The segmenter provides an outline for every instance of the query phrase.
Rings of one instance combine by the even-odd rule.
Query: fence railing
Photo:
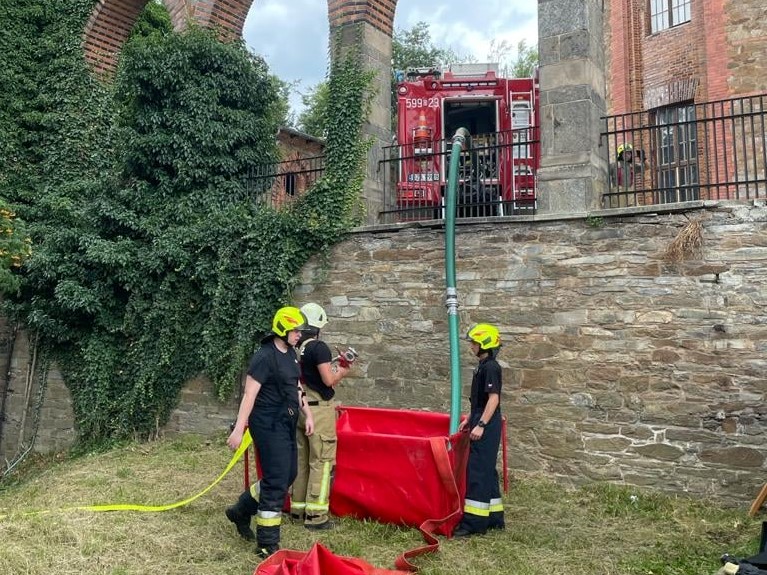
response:
[[[461,154],[457,187],[457,218],[486,217],[520,214],[534,214],[537,208],[537,172],[539,153],[539,143],[535,127],[504,132],[476,135],[472,135],[469,147]],[[379,221],[385,223],[444,218],[444,202],[452,143],[447,139],[441,139],[384,147],[382,159],[378,163],[379,176],[383,182],[383,209],[379,214]]]
[[[603,208],[661,204],[702,199],[746,200],[767,197],[767,153],[765,132],[767,127],[767,94],[698,104],[684,104],[648,111],[604,117],[605,127],[602,137],[610,159],[608,191],[602,197]]]
[[[601,137],[610,161],[607,191],[602,198],[603,208],[664,204],[701,199],[747,200],[767,197],[767,94],[699,104],[688,104],[605,117]],[[531,128],[472,136],[469,148],[461,153],[457,194],[458,218],[487,217],[536,213],[538,202],[537,175],[540,158],[540,145],[537,128]],[[444,139],[384,147],[376,166],[383,185],[382,209],[378,220],[383,223],[443,218],[450,157],[451,140]],[[246,178],[245,187],[248,197],[278,208],[294,200],[321,178],[325,168],[325,156],[299,157],[255,166]]]
[[[325,166],[325,156],[314,156],[302,157],[297,156],[280,162],[260,164],[256,165],[251,168],[245,181],[245,188],[247,196],[257,202],[262,202],[277,209],[291,202],[313,186],[324,174]]]

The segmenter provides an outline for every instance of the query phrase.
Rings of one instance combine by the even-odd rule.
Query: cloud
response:
[[[298,91],[304,92],[325,78],[328,65],[328,31],[327,0],[255,0],[246,19],[243,34],[246,43],[252,51],[264,56],[273,73],[285,81],[299,83]],[[537,3],[531,2],[512,3],[508,0],[483,0],[472,3],[470,7],[466,4],[441,0],[399,0],[394,25],[396,29],[408,29],[420,21],[429,23],[432,42],[439,47],[451,48],[460,55],[471,55],[476,61],[486,62],[492,40],[499,42],[505,40],[515,48],[520,40],[525,39],[530,47],[537,45]],[[295,111],[301,109],[300,96],[297,92],[290,100]]]

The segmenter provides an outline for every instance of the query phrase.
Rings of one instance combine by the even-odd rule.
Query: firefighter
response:
[[[636,204],[636,199],[635,186],[637,182],[637,177],[643,173],[644,167],[644,152],[640,149],[635,149],[631,143],[625,142],[617,146],[616,157],[616,162],[611,165],[611,180],[613,184],[617,186],[618,191],[615,195],[611,197],[611,204],[615,204],[615,200],[617,197],[617,205],[611,205],[611,207],[621,207],[632,206]]]
[[[634,161],[632,144],[628,143],[622,143],[617,147],[616,177],[618,186],[626,189],[634,186],[634,178],[633,167]]]
[[[329,496],[336,454],[336,419],[335,388],[350,371],[349,365],[333,363],[331,351],[327,344],[319,339],[320,331],[327,323],[327,314],[321,306],[315,303],[308,303],[300,308],[307,319],[308,328],[303,333],[299,348],[303,384],[308,404],[311,408],[314,419],[314,434],[301,433],[305,425],[304,416],[299,417],[298,430],[298,474],[291,491],[291,517],[304,523],[305,528],[317,530],[331,529],[335,526],[329,519]]]
[[[470,401],[470,415],[459,424],[459,431],[469,431],[471,440],[467,471],[467,481],[463,517],[453,534],[454,537],[465,537],[477,534],[484,534],[489,529],[504,529],[505,523],[496,464],[501,438],[501,421],[500,398],[502,383],[502,370],[496,359],[501,343],[498,329],[490,324],[480,322],[467,331],[466,339],[470,342],[472,353],[480,360],[473,374]]]
[[[287,492],[296,476],[297,464],[296,427],[300,410],[305,418],[305,434],[312,435],[314,425],[311,411],[302,395],[299,384],[300,369],[295,348],[306,325],[305,315],[296,307],[283,307],[275,313],[272,324],[272,332],[263,339],[261,347],[253,356],[246,377],[245,388],[234,427],[227,441],[228,446],[234,451],[240,446],[247,422],[259,458],[262,475],[260,480],[241,494],[236,504],[226,509],[226,516],[235,526],[240,535],[249,540],[256,540],[260,557],[266,557],[279,550],[281,515]],[[256,534],[251,530],[251,518],[256,515]]]

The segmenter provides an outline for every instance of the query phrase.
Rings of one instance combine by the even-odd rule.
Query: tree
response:
[[[329,92],[329,87],[327,82],[323,81],[317,84],[309,90],[306,94],[302,94],[302,102],[304,106],[304,110],[300,113],[298,120],[298,128],[308,134],[316,137],[325,138],[327,127],[327,115]]]
[[[416,23],[412,28],[395,30],[392,40],[392,64],[394,70],[404,70],[410,67],[441,66],[459,62],[471,61],[471,57],[458,54],[451,48],[440,48],[432,43],[429,24],[421,21]]]
[[[160,0],[151,0],[144,8],[136,21],[130,35],[129,40],[139,37],[145,38],[156,34],[162,36],[170,33],[173,29],[172,22],[168,11]]]
[[[534,72],[538,65],[539,61],[539,56],[537,47],[527,46],[526,42],[523,38],[518,44],[517,51],[517,57],[513,62],[511,68],[511,76],[516,78],[529,77],[533,76]]]
[[[494,38],[491,42],[490,49],[487,57],[488,61],[498,63],[502,75],[506,77],[519,78],[531,77],[538,64],[538,53],[537,48],[528,46],[525,39],[520,40],[517,45],[517,54],[516,58],[511,59],[512,45],[506,40],[498,41]]]

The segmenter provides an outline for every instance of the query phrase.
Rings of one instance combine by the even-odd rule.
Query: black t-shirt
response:
[[[320,394],[323,400],[329,401],[335,396],[335,390],[324,383],[318,370],[318,366],[324,363],[330,363],[332,359],[332,354],[329,348],[325,342],[318,340],[311,340],[303,347],[300,358],[302,375],[302,380],[305,386]]]
[[[291,347],[284,353],[277,349],[272,339],[263,344],[261,348],[253,355],[247,374],[260,383],[261,387],[256,398],[254,409],[271,410],[276,410],[285,406],[298,410],[298,382],[300,375],[300,369],[295,349]]]
[[[472,414],[481,414],[488,401],[488,397],[490,393],[501,393],[502,381],[502,370],[499,364],[495,359],[488,356],[480,361],[473,374],[470,401]]]

